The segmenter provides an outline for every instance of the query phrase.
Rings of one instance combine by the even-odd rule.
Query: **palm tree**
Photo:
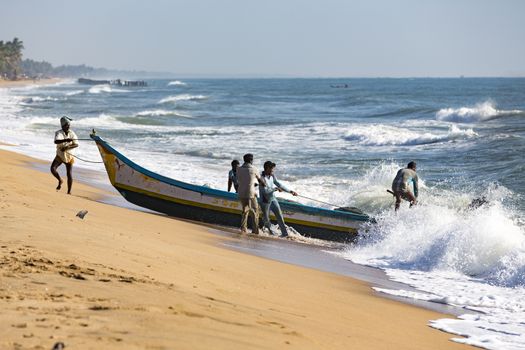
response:
[[[20,71],[20,65],[22,57],[22,51],[24,47],[22,41],[15,37],[13,41],[9,41],[4,44],[3,41],[0,41],[0,73],[5,74],[10,78],[16,80]]]
[[[6,55],[6,48],[4,44],[4,41],[0,41],[0,78],[3,78],[7,68]]]
[[[10,61],[12,65],[14,77],[14,80],[16,80],[18,76],[18,74],[20,70],[20,65],[22,58],[22,51],[24,47],[22,41],[15,37],[11,43],[11,53],[10,57],[11,59]]]

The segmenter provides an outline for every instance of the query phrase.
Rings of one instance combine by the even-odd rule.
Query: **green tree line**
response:
[[[51,63],[44,61],[37,61],[29,59],[22,60],[22,51],[24,48],[23,42],[16,37],[11,41],[0,41],[0,79],[15,80],[22,78],[59,77],[69,77],[108,74],[107,70],[103,68],[95,68],[84,65],[62,65],[54,68]]]
[[[64,77],[68,78],[73,77],[100,77],[116,75],[135,77],[144,76],[148,77],[153,76],[163,76],[172,74],[160,72],[153,73],[142,71],[132,71],[110,70],[103,68],[96,68],[85,65],[62,65],[55,67],[50,63],[45,61],[37,61],[29,59],[22,59],[22,52],[24,48],[23,42],[16,37],[11,41],[6,41],[0,40],[0,79],[12,80],[16,80],[20,78],[31,78]]]
[[[0,41],[0,75],[5,79],[12,79],[16,80],[21,73],[22,51],[24,47],[22,41],[15,37],[12,41]]]

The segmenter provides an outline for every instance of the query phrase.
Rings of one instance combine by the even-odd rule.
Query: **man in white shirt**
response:
[[[237,168],[238,192],[238,196],[241,203],[242,210],[241,227],[241,233],[247,233],[247,225],[249,215],[253,216],[253,226],[252,231],[255,235],[259,233],[259,206],[258,206],[255,188],[257,181],[260,186],[265,186],[264,180],[258,175],[258,171],[253,165],[253,154],[245,154],[243,157],[244,163],[242,166]]]
[[[64,115],[60,120],[61,125],[61,129],[56,132],[54,142],[56,145],[56,155],[51,165],[50,171],[58,181],[58,185],[56,189],[60,190],[63,182],[57,170],[57,169],[63,162],[66,167],[67,176],[68,194],[71,194],[72,182],[73,182],[72,173],[72,168],[74,161],[72,150],[78,147],[78,140],[77,136],[70,128],[70,123],[72,119]]]
[[[274,214],[281,231],[281,237],[287,237],[288,233],[279,203],[274,193],[283,191],[290,193],[294,196],[299,195],[294,191],[288,189],[285,185],[278,181],[274,174],[274,171],[276,164],[270,161],[264,162],[264,170],[261,175],[267,186],[260,188],[261,205],[263,210],[263,216],[264,226],[269,230],[271,235],[276,234],[271,230],[270,213],[270,209]]]

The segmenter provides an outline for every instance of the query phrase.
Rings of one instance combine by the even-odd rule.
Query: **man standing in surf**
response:
[[[401,198],[410,202],[410,206],[417,205],[418,189],[418,176],[416,172],[416,162],[412,161],[408,163],[407,168],[400,169],[397,174],[392,184],[392,190],[396,199],[395,208],[396,211],[400,208]],[[413,194],[410,190],[410,181],[413,185]]]
[[[244,163],[242,166],[237,168],[237,177],[239,186],[238,189],[238,196],[241,203],[242,210],[241,227],[241,233],[246,233],[247,231],[248,218],[251,214],[253,218],[253,224],[252,231],[255,235],[259,233],[259,206],[257,200],[255,188],[257,181],[260,186],[265,186],[264,180],[258,175],[258,171],[253,165],[253,154],[245,154],[243,157]]]
[[[56,155],[51,165],[50,171],[58,181],[58,185],[56,189],[60,190],[63,182],[57,170],[57,169],[63,162],[66,166],[68,193],[70,195],[73,181],[72,174],[72,170],[74,159],[72,152],[73,149],[78,147],[77,135],[70,129],[70,122],[73,120],[66,116],[64,116],[60,119],[61,129],[56,132],[54,142],[56,145]]]

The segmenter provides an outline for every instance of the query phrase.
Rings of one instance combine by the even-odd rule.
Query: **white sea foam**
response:
[[[170,103],[176,103],[182,101],[195,101],[204,100],[208,98],[207,96],[201,95],[181,94],[180,95],[170,96],[162,99],[158,102],[159,104]]]
[[[128,90],[122,89],[114,88],[108,85],[96,85],[92,87],[88,90],[88,92],[94,94],[106,93],[119,92],[117,93],[129,92]]]
[[[493,119],[504,116],[520,114],[525,113],[521,110],[498,110],[493,101],[486,101],[472,107],[446,108],[439,110],[436,114],[436,119],[443,121],[461,122],[464,123],[479,122]]]
[[[187,84],[187,83],[177,80],[173,81],[170,81],[168,84],[168,86],[186,86]]]
[[[66,96],[72,96],[81,94],[85,91],[83,90],[73,90],[75,91],[70,91],[65,93]]]
[[[28,123],[29,126],[34,125],[40,124],[47,125],[54,125],[59,126],[59,119],[55,117],[30,117]]]
[[[176,116],[184,118],[192,118],[192,116],[191,115],[178,112],[174,111],[158,109],[156,110],[148,110],[137,113],[137,116],[143,116],[141,117],[152,116]]]
[[[58,98],[49,96],[45,97],[37,96],[31,96],[33,97],[29,97],[22,99],[22,103],[30,104],[31,103],[49,101],[56,101],[65,100],[65,98]]]
[[[120,122],[115,116],[108,114],[102,113],[95,117],[90,117],[79,119],[74,121],[74,125],[80,127],[96,128],[117,129],[127,129],[136,128],[136,126],[132,126],[126,123]]]
[[[376,216],[377,224],[370,225],[356,246],[347,249],[342,255],[357,263],[383,268],[391,279],[415,287],[418,291],[392,290],[381,289],[377,291],[398,296],[457,306],[465,309],[465,314],[458,320],[445,319],[430,322],[433,327],[465,336],[464,340],[453,340],[490,349],[525,349],[525,326],[522,322],[525,317],[525,231],[516,218],[520,216],[502,203],[514,194],[503,186],[489,185],[482,193],[488,200],[488,204],[473,210],[467,210],[468,205],[475,195],[469,189],[459,192],[424,187],[420,189],[423,202],[410,210],[405,203],[396,214],[392,209],[392,198],[389,207],[379,211]],[[392,178],[395,165],[385,164],[367,173],[384,186]]]
[[[421,145],[446,142],[461,139],[468,139],[477,136],[477,133],[471,129],[461,129],[454,125],[449,128],[448,132],[440,134],[415,130],[411,130],[407,128],[379,124],[377,125],[353,125],[350,130],[346,132],[344,139],[348,141],[356,142],[362,145],[369,146],[406,146]]]

